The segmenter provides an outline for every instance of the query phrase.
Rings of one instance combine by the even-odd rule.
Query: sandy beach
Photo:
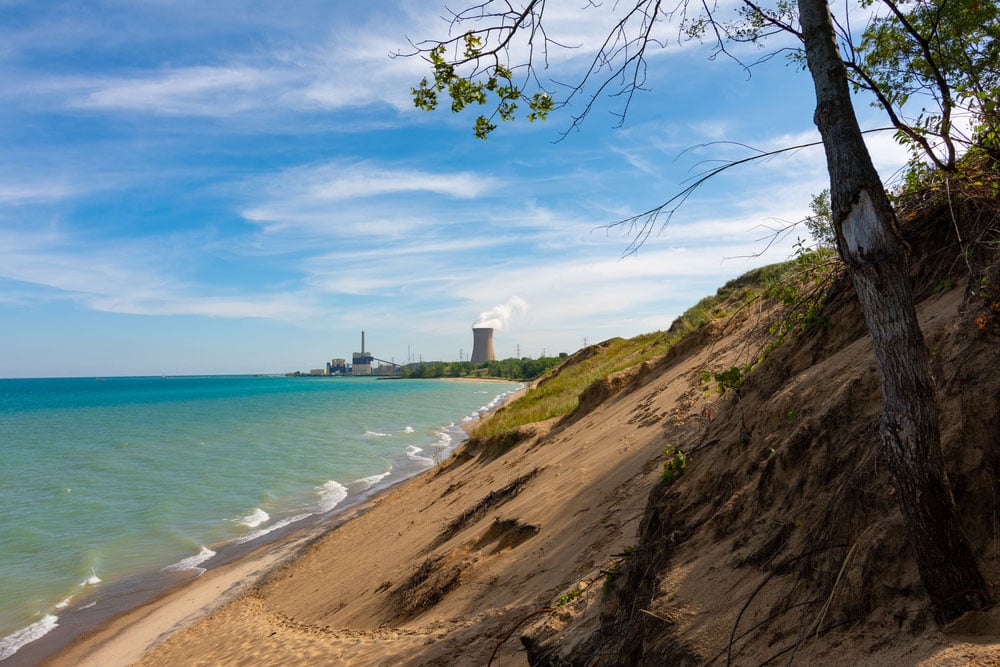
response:
[[[179,584],[175,584],[146,597],[151,599],[128,608],[106,620],[98,621],[95,629],[85,629],[95,623],[84,618],[82,625],[85,630],[66,640],[66,636],[74,631],[65,629],[26,646],[4,663],[12,666],[35,664],[128,665],[140,661],[145,652],[178,630],[201,619],[217,608],[249,592],[269,574],[293,561],[312,542],[376,507],[389,495],[403,490],[406,485],[418,481],[420,474],[382,490],[357,505],[346,508],[321,524],[290,532],[279,539],[228,559],[227,563],[212,568],[201,576]],[[462,422],[461,427],[468,436],[480,421]],[[453,380],[510,382],[502,379],[447,378]],[[506,397],[506,404],[524,393],[524,388]]]

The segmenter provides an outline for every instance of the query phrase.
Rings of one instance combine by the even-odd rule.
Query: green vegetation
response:
[[[707,394],[711,389],[711,382],[715,381],[715,389],[717,394],[722,395],[729,391],[738,389],[745,376],[752,368],[753,364],[748,363],[741,366],[734,366],[726,370],[716,372],[712,372],[708,370],[703,370],[701,374],[701,379],[704,384],[702,388]]]
[[[521,426],[569,414],[578,406],[580,395],[594,383],[603,380],[616,373],[664,355],[674,345],[712,320],[728,316],[763,299],[779,299],[778,294],[785,294],[784,302],[791,306],[790,322],[771,333],[782,340],[789,331],[806,328],[819,318],[821,304],[812,296],[819,293],[818,282],[828,280],[836,261],[829,250],[800,250],[795,259],[783,263],[757,268],[727,283],[713,296],[704,298],[674,321],[668,331],[645,334],[629,339],[615,338],[582,350],[562,364],[547,370],[530,391],[480,424],[472,435],[482,438],[495,438],[516,430]],[[801,316],[794,315],[800,301],[806,309]]]
[[[730,294],[746,300],[748,304],[763,300],[780,303],[786,307],[784,313],[769,326],[768,331],[770,338],[751,360],[741,365],[718,371],[703,370],[701,376],[705,392],[711,391],[711,383],[715,382],[715,391],[720,395],[739,388],[747,374],[783,343],[789,333],[808,331],[817,327],[827,327],[831,324],[823,314],[825,296],[839,263],[832,248],[821,245],[815,250],[806,247],[801,239],[797,245],[795,258],[787,262],[761,268],[749,285],[744,280],[754,271],[730,283],[719,292],[721,293],[735,283],[740,287],[730,289]],[[822,200],[822,194],[814,198],[813,207],[816,212],[816,202]],[[759,279],[764,279],[763,287]]]
[[[813,197],[810,203],[811,215],[805,218],[804,222],[812,237],[820,249],[836,249],[836,237],[832,217],[830,201],[830,190],[828,188]]]
[[[407,365],[403,370],[403,376],[407,378],[479,377],[501,378],[515,380],[533,380],[549,369],[563,362],[567,357],[566,352],[554,357],[525,358],[517,359],[513,358],[485,362],[475,364],[471,362],[433,362]]]
[[[576,599],[581,595],[581,590],[577,587],[575,587],[562,594],[556,601],[554,605],[556,608],[564,606]]]
[[[605,579],[602,585],[602,595],[606,597],[609,595],[615,582],[620,574],[625,561],[622,559],[614,562],[608,569],[604,571]]]
[[[541,357],[537,359],[525,358],[518,359],[512,358],[486,362],[487,371],[489,376],[511,379],[531,380],[539,377],[548,370],[565,361],[569,356],[565,353],[561,353],[555,357]]]
[[[415,106],[428,112],[438,106],[438,94],[446,91],[451,101],[451,112],[458,112],[470,105],[486,105],[490,98],[496,98],[495,108],[492,116],[488,118],[484,115],[478,116],[475,123],[475,136],[483,140],[497,127],[492,118],[497,116],[504,121],[513,120],[519,103],[526,103],[530,111],[525,117],[531,122],[545,119],[554,106],[552,98],[544,91],[535,92],[529,99],[513,82],[513,71],[498,63],[489,69],[489,75],[484,79],[465,78],[457,73],[456,65],[445,58],[446,47],[442,44],[428,51],[428,57],[433,69],[433,83],[424,78],[417,87],[411,89]],[[483,39],[469,31],[460,38],[464,47],[461,63],[472,62],[483,56]]]
[[[667,460],[665,461],[662,476],[664,484],[669,485],[676,481],[683,473],[688,463],[688,457],[682,452],[671,445],[664,447],[664,454]]]
[[[972,146],[990,153],[995,161],[1000,155],[1000,107],[997,100],[1000,87],[1000,4],[976,0],[917,0],[905,3],[885,3],[894,11],[873,17],[867,24],[851,67],[859,75],[852,80],[856,88],[871,90],[875,95],[874,106],[884,108],[897,131],[897,139],[910,149],[914,167],[926,160],[947,174],[962,170],[957,160]],[[903,115],[904,105],[915,98],[924,101],[913,106],[922,110],[916,119],[907,119]],[[971,137],[961,127],[960,118],[972,126]]]
[[[672,323],[668,333],[677,340],[699,328],[710,321],[731,315],[740,309],[765,298],[777,299],[785,293],[787,304],[789,295],[799,295],[800,283],[816,283],[822,273],[828,273],[836,263],[833,252],[830,248],[809,249],[799,245],[795,259],[754,269],[728,282],[713,296],[705,297],[679,317]]]
[[[632,547],[625,547],[623,553],[618,555],[617,559],[602,573],[606,576],[602,586],[602,593],[605,597],[610,593],[625,564],[635,556],[635,549]]]
[[[593,383],[619,371],[666,353],[674,339],[667,334],[659,332],[629,339],[615,338],[600,344],[589,347],[570,358],[574,363],[566,363],[547,371],[532,390],[482,423],[473,434],[478,437],[493,437],[527,424],[546,420],[553,417],[569,414],[576,408],[580,394]]]

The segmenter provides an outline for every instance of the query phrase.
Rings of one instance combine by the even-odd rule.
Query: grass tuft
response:
[[[804,252],[791,261],[758,268],[728,282],[713,296],[705,297],[675,320],[669,330],[639,335],[630,339],[613,338],[580,350],[559,365],[546,371],[523,396],[496,412],[480,424],[473,433],[473,437],[505,443],[522,426],[573,413],[579,403],[579,397],[590,385],[613,374],[666,354],[671,347],[712,320],[731,315],[754,301],[764,298],[774,298],[775,286],[792,280],[813,262],[825,262],[826,258],[822,253]]]

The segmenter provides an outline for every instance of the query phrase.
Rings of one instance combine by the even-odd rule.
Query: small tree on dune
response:
[[[805,218],[804,222],[811,235],[819,248],[836,248],[836,236],[830,208],[830,192],[827,188],[819,194],[814,195],[810,203],[811,215]]]
[[[966,0],[914,0],[907,9],[895,0],[860,0],[874,14],[859,46],[833,20],[827,0],[778,0],[770,7],[743,0],[739,17],[727,22],[718,18],[718,6],[709,2],[666,4],[660,0],[632,0],[612,22],[588,69],[560,105],[577,96],[588,95],[580,113],[572,117],[572,127],[579,127],[599,95],[610,93],[623,102],[622,117],[646,82],[647,50],[663,43],[658,31],[673,21],[684,36],[711,40],[720,54],[738,42],[757,42],[777,33],[794,35],[802,45],[797,55],[807,65],[816,93],[815,122],[821,134],[830,178],[829,206],[836,246],[851,276],[862,307],[880,373],[883,402],[881,437],[921,576],[939,623],[988,604],[989,592],[954,512],[953,503],[941,463],[940,436],[925,342],[919,328],[903,245],[890,201],[869,155],[851,100],[850,85],[870,92],[914,153],[945,169],[954,168],[957,147],[978,141],[994,151],[997,144],[998,30],[995,20],[995,4]],[[473,132],[482,139],[495,130],[497,121],[513,120],[525,104],[527,121],[543,120],[558,107],[554,96],[541,82],[538,60],[547,63],[548,49],[557,45],[545,34],[547,0],[525,0],[518,4],[497,0],[484,0],[450,16],[451,36],[415,45],[430,63],[433,75],[412,89],[416,106],[431,111],[447,98],[454,113],[472,105],[491,105],[491,114],[477,117]],[[637,236],[642,241],[656,224],[666,224],[672,211],[661,205],[629,220],[640,223]],[[910,120],[903,112],[911,95],[926,95],[937,107]],[[960,110],[971,116],[972,137],[957,132],[955,115]],[[516,45],[521,61],[511,64]]]

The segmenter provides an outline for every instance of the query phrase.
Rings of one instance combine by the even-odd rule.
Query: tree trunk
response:
[[[827,0],[798,0],[807,61],[815,86],[817,101],[815,120],[823,139],[831,182],[831,205],[840,254],[848,267],[863,310],[880,373],[883,402],[881,437],[923,584],[931,598],[935,619],[941,624],[989,603],[989,593],[967,540],[958,523],[943,466],[932,379],[928,369],[926,346],[918,324],[903,248],[893,210],[863,140],[850,97],[846,71],[840,55]]]

